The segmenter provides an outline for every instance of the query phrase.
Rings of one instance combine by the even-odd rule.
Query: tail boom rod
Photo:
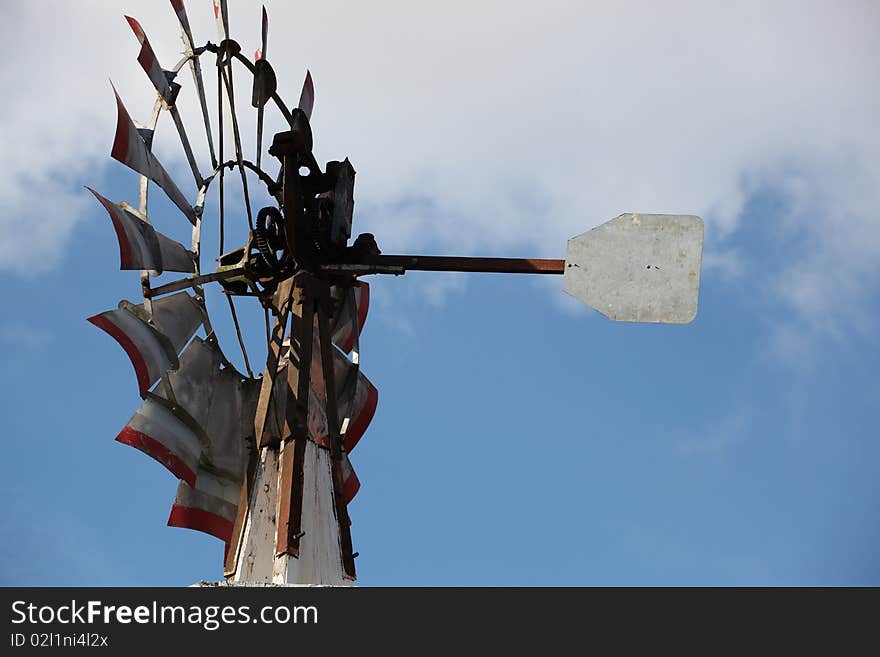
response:
[[[565,260],[553,259],[443,256],[403,255],[365,255],[355,262],[325,264],[320,267],[322,271],[338,273],[349,273],[357,275],[382,273],[399,275],[409,271],[434,271],[488,273],[535,274],[550,274],[563,275],[565,268]]]

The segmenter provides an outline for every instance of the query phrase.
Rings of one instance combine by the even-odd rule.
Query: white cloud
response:
[[[876,291],[880,227],[875,209],[880,205],[880,56],[880,5],[854,0],[850,2],[646,3],[549,2],[534,6],[496,2],[267,3],[270,17],[269,57],[279,74],[281,95],[294,104],[307,65],[316,80],[315,135],[318,160],[350,156],[358,172],[358,228],[375,232],[385,252],[409,249],[562,257],[565,239],[624,211],[701,213],[707,220],[707,266],[729,276],[738,272],[742,258],[725,242],[738,229],[749,192],[767,185],[784,185],[789,198],[802,203],[777,220],[799,250],[772,288],[795,320],[822,334],[829,308]],[[0,185],[0,267],[23,272],[57,263],[70,234],[88,211],[76,186],[102,178],[114,127],[114,110],[107,78],[112,77],[135,117],[145,119],[151,105],[150,85],[135,61],[137,45],[120,12],[139,17],[166,68],[174,64],[181,49],[169,2],[93,2],[23,3],[10,10],[0,31],[8,50],[23,55],[4,59],[0,80],[9,92],[0,110],[3,169]],[[233,30],[248,54],[258,45],[259,2],[229,0]],[[156,153],[184,182],[188,173],[167,121],[157,137]],[[197,41],[217,40],[209,2],[187,2]],[[186,72],[180,110],[194,135],[200,122]],[[240,74],[239,104],[247,108],[248,88]],[[246,148],[253,143],[251,116],[244,121]],[[213,106],[213,65],[206,59],[205,66]],[[267,134],[279,123],[270,116]]]

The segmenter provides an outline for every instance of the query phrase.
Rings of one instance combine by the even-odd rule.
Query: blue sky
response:
[[[306,63],[317,79],[315,131],[319,161],[348,154],[358,169],[356,223],[391,251],[563,257],[565,239],[625,211],[694,212],[706,218],[707,241],[698,318],[687,327],[616,324],[566,299],[560,281],[507,275],[415,274],[371,280],[373,303],[362,340],[362,367],[381,392],[376,418],[351,458],[363,485],[350,510],[361,585],[880,584],[880,521],[877,348],[880,171],[877,114],[879,13],[868,3],[838,5],[769,3],[734,9],[681,4],[664,16],[634,4],[614,10],[558,2],[544,17],[507,11],[491,33],[479,31],[497,7],[478,4],[466,21],[433,8],[423,12],[381,4],[371,40],[346,23],[339,28],[363,61],[343,67],[344,56],[317,47],[337,6],[308,10],[314,29],[301,44],[275,46],[291,63],[285,95],[294,102]],[[110,74],[131,109],[145,119],[150,91],[118,8],[88,2],[71,20],[92,20],[36,63],[47,70],[69,38],[101,75],[84,77],[64,63],[81,92],[68,101],[77,130],[33,127],[42,106],[57,102],[51,83],[35,90],[42,103],[6,107],[5,151],[23,156],[6,167],[0,190],[0,335],[5,455],[0,466],[2,585],[180,585],[219,577],[223,544],[209,536],[164,526],[177,483],[160,465],[112,440],[140,403],[131,365],[116,343],[83,320],[138,294],[137,273],[120,272],[111,222],[82,186],[87,183],[109,198],[134,201],[135,176],[107,158],[114,128]],[[141,20],[164,63],[175,61],[173,13],[132,0],[128,9]],[[180,240],[187,226],[157,190],[152,221]],[[155,149],[181,181],[187,173],[166,121]],[[242,40],[257,37],[258,4],[230,1],[234,26],[249,16]],[[44,10],[20,6],[7,37],[42,24]],[[205,6],[187,3],[197,34],[215,38]],[[109,60],[86,43],[96,33],[126,55]],[[269,4],[271,45],[289,10]],[[238,358],[214,297],[221,341],[232,359]],[[669,40],[670,24],[685,16],[689,41]],[[456,26],[454,52],[439,56],[447,26]],[[394,89],[372,96],[382,66]],[[516,44],[533,33],[528,57]],[[632,40],[629,50],[618,49],[625,32]],[[512,99],[531,99],[521,113]]]

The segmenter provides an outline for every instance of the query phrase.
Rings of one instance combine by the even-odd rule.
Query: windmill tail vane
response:
[[[142,403],[116,439],[154,458],[179,481],[167,524],[206,532],[225,543],[224,574],[231,584],[349,584],[357,578],[348,507],[361,485],[349,456],[375,416],[379,393],[360,368],[360,338],[370,303],[370,287],[360,276],[418,271],[502,272],[563,275],[565,291],[616,321],[687,323],[696,315],[703,233],[702,219],[688,215],[625,214],[569,241],[566,260],[382,254],[373,234],[362,234],[352,240],[355,170],[348,158],[320,166],[314,156],[311,118],[316,97],[311,72],[306,72],[297,107],[289,108],[278,93],[278,79],[269,59],[269,18],[262,8],[260,47],[249,60],[231,37],[227,0],[212,0],[219,42],[196,45],[183,0],[170,0],[181,27],[185,56],[171,69],[163,69],[142,25],[133,17],[125,17],[139,45],[137,60],[157,94],[149,122],[137,125],[116,90],[117,125],[110,156],[139,174],[137,205],[113,201],[87,187],[108,214],[119,245],[120,269],[140,272],[142,303],[121,301],[118,307],[88,318],[117,341],[132,362]],[[170,115],[192,174],[195,191],[188,194],[174,181],[151,148],[161,114]],[[242,374],[226,357],[210,321],[204,287],[216,283],[226,300],[247,374]],[[185,66],[191,71],[210,163],[201,169],[176,102],[181,87],[176,78]],[[160,188],[192,228],[189,248],[155,228],[147,203],[150,182]],[[266,319],[265,350],[254,377],[236,304],[258,304]],[[226,251],[227,216],[226,175],[240,179],[248,237],[244,244]],[[256,111],[256,153],[251,160],[244,155],[234,89],[243,72],[251,87],[251,109]],[[217,230],[219,249],[215,271],[202,270],[202,229]],[[215,59],[218,105],[213,117],[206,99],[202,57]],[[279,114],[288,129],[273,135],[264,160],[264,114],[267,108]],[[252,208],[250,185],[255,181],[275,204]],[[218,194],[217,212],[205,213],[206,197],[213,188]],[[173,271],[185,276],[154,286],[154,277]]]

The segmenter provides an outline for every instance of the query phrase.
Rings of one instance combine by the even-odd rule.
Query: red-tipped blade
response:
[[[111,153],[113,158],[152,180],[162,189],[194,226],[197,220],[194,210],[170,176],[158,160],[152,153],[135,126],[121,99],[113,87],[118,111],[116,132]]]
[[[190,50],[193,48],[193,38],[185,7],[183,0],[171,0],[171,4],[177,16],[188,42],[188,46]]]
[[[114,226],[120,249],[120,270],[153,270],[157,272],[170,271],[194,273],[195,266],[192,254],[181,244],[157,231],[147,222],[134,213],[133,209],[126,205],[113,203],[92,189],[87,188],[107,211]]]
[[[215,20],[218,32],[218,36],[221,41],[225,40],[229,38],[229,28],[227,8],[227,4],[226,0],[213,0],[213,5]]]
[[[331,323],[331,333],[334,344],[346,353],[350,352],[353,346],[354,338],[354,327],[357,326],[359,336],[362,331],[367,317],[369,306],[369,283],[359,281],[354,287],[354,303],[351,302],[351,297],[345,288],[333,289],[334,296],[339,294],[343,297],[337,301],[338,305]]]
[[[159,64],[154,51],[142,27],[137,20],[128,16],[124,16],[141,45],[141,49],[138,57],[138,61],[158,92],[166,101],[171,102],[172,90],[167,78],[163,70]]]
[[[177,354],[194,334],[203,320],[201,309],[192,297],[183,292],[152,301],[153,313],[152,321],[148,321],[148,315],[143,305],[135,305],[125,301],[121,302],[118,309],[105,312],[87,319],[112,336],[127,353],[135,370],[141,396],[145,396],[150,387],[168,370],[177,369],[179,363]]]
[[[218,476],[206,470],[198,470],[195,488],[182,480],[179,485],[167,524],[169,526],[192,529],[212,535],[228,543],[232,536],[241,488],[241,480],[235,481],[225,477]]]

